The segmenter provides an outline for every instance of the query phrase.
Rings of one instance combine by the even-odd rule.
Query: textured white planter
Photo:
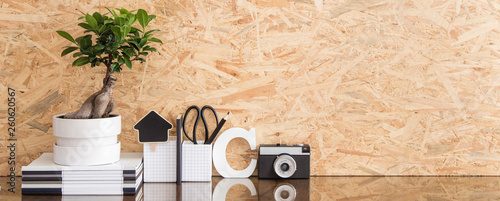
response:
[[[113,163],[120,159],[120,144],[117,140],[117,135],[121,134],[121,116],[112,113],[109,118],[93,119],[64,119],[60,117],[64,115],[57,115],[53,117],[53,134],[57,137],[57,141],[54,145],[54,162],[61,165],[97,165]]]

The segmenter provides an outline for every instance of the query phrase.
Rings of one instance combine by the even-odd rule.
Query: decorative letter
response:
[[[252,150],[256,150],[256,141],[255,128],[252,128],[248,131],[242,128],[230,128],[221,134],[218,138],[214,145],[213,150],[213,160],[214,166],[220,175],[226,178],[248,178],[254,171],[256,167],[257,161],[256,159],[251,159],[250,165],[246,169],[239,171],[235,170],[229,166],[226,157],[226,149],[228,144],[232,139],[237,138],[242,138],[246,140],[249,144]]]

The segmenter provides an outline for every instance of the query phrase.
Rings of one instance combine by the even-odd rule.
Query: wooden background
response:
[[[338,1],[308,0],[147,0],[143,1],[121,0],[20,0],[1,0],[0,5],[0,174],[7,175],[7,86],[17,89],[17,166],[27,165],[43,152],[51,152],[55,139],[52,135],[52,115],[75,111],[86,97],[100,89],[105,67],[71,67],[71,56],[60,57],[61,50],[70,43],[56,34],[56,30],[63,30],[75,35],[84,34],[77,25],[80,12],[106,11],[104,7],[135,9],[142,8],[157,16],[150,26],[161,30],[157,35],[165,44],[156,46],[159,51],[149,57],[144,64],[134,63],[134,67],[120,74],[113,94],[118,106],[115,112],[122,115],[122,133],[119,137],[123,152],[142,151],[142,145],[137,142],[137,133],[132,127],[147,112],[155,110],[172,122],[189,106],[210,104],[216,108],[220,116],[228,111],[233,112],[225,127],[257,128],[257,144],[272,143],[309,143],[312,148],[311,165],[312,175],[500,175],[500,114],[499,110],[500,2],[491,0],[412,0],[342,0]],[[237,169],[243,169],[257,154],[242,140],[233,140],[227,150],[230,163]]]

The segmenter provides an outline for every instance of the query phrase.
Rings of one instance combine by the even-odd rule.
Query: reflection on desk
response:
[[[212,186],[211,182],[183,182],[180,186],[175,183],[144,183],[143,187],[144,189],[144,200],[151,201],[164,201],[187,200],[195,200],[212,201]]]
[[[255,186],[250,179],[222,179],[222,180],[218,182],[214,189],[213,195],[213,199],[216,200],[225,200],[227,197],[228,192],[233,186],[242,185],[248,190],[250,191],[252,197],[257,195],[257,191],[255,187]]]
[[[41,201],[39,200],[48,201],[141,201],[145,199],[143,199],[144,191],[143,187],[140,188],[136,196],[106,195],[86,195],[82,196],[76,195],[62,195],[64,196],[56,195],[52,196],[46,195],[41,196],[31,195],[22,195],[22,201]]]
[[[315,201],[320,200],[500,200],[500,177],[311,177],[308,181],[310,185],[300,184],[292,184],[296,191],[296,201],[301,196],[309,196],[309,200]],[[7,188],[1,188],[1,201],[32,200],[58,201],[63,200],[89,200],[94,201],[107,200],[124,200],[128,201],[143,200],[147,201],[154,200],[156,195],[157,200],[188,200],[186,193],[192,193],[204,200],[255,200],[274,200],[275,189],[280,186],[282,180],[264,180],[252,177],[244,181],[233,181],[219,177],[212,177],[212,182],[203,183],[201,187],[189,186],[190,183],[184,182],[182,190],[177,188],[176,183],[144,183],[143,188],[144,196],[94,196],[90,197],[80,196],[21,196],[20,181],[16,183],[16,194],[10,193]],[[310,195],[303,195],[301,189],[309,187]],[[0,177],[0,183],[6,183],[9,177]],[[196,190],[183,191],[186,183],[186,189],[195,188]],[[217,197],[223,192],[224,198]],[[218,184],[222,185],[216,190]]]
[[[259,200],[268,200],[287,201],[291,201],[295,200],[300,201],[309,201],[310,194],[309,189],[309,179],[283,179],[279,180],[265,179],[258,180],[259,196]]]

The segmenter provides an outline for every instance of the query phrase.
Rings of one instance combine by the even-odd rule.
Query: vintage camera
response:
[[[258,178],[268,179],[285,178],[297,179],[310,178],[310,147],[308,144],[290,145],[275,144],[273,145],[260,145],[259,151],[258,162]]]

